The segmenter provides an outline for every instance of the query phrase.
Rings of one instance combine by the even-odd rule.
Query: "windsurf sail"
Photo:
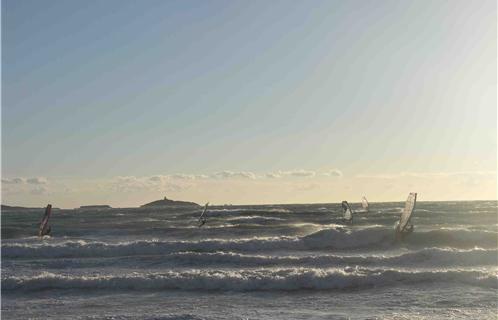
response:
[[[353,212],[350,207],[347,201],[342,201],[341,206],[342,204],[343,212],[343,216],[344,220],[348,221],[352,221],[353,217]]]
[[[404,232],[410,222],[411,216],[415,208],[416,201],[417,197],[417,193],[410,193],[406,201],[404,210],[400,217],[400,219],[397,226],[397,231],[400,232]]]
[[[364,195],[362,198],[362,207],[365,212],[368,212],[369,210],[369,205],[368,201]]]
[[[42,237],[50,233],[50,227],[48,224],[49,219],[51,214],[51,208],[52,208],[51,204],[48,204],[46,208],[45,213],[40,224],[39,229],[39,234],[38,232],[39,237]]]
[[[207,219],[208,218],[204,215],[206,214],[209,203],[210,202],[206,203],[202,213],[201,212],[201,216],[199,218],[200,225],[198,226],[200,227],[206,223]]]

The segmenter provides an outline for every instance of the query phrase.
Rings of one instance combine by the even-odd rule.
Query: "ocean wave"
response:
[[[239,266],[250,267],[266,266],[320,267],[329,267],[353,265],[368,266],[393,266],[413,268],[417,267],[438,268],[444,267],[485,266],[495,266],[498,261],[498,250],[489,250],[478,248],[467,250],[427,248],[421,250],[403,253],[398,255],[360,255],[346,256],[325,254],[302,256],[249,255],[232,252],[216,252],[212,253],[188,252],[169,254],[163,257],[158,261],[156,257],[151,260],[160,268],[163,264],[179,266],[222,266],[235,267]],[[147,258],[143,257],[143,262],[147,264]]]
[[[279,250],[338,250],[374,248],[379,249],[388,249],[394,246],[403,246],[419,248],[442,247],[465,248],[473,248],[477,246],[489,249],[497,247],[497,239],[494,233],[479,231],[474,232],[461,230],[454,231],[444,230],[438,230],[422,232],[414,232],[401,243],[394,242],[393,230],[387,228],[373,227],[375,228],[354,229],[338,228],[321,230],[305,236],[288,236],[240,239],[235,240],[213,239],[194,241],[180,241],[142,240],[111,243],[99,241],[73,240],[58,242],[49,240],[39,243],[2,243],[2,258],[53,258],[76,257],[104,257],[138,255],[165,254],[186,251],[213,252],[220,251],[261,252]]]
[[[277,213],[293,213],[293,211],[289,209],[281,208],[270,208],[272,209],[264,210],[263,210],[264,212]]]
[[[178,241],[144,240],[110,243],[99,241],[87,241],[83,240],[73,241],[52,242],[48,241],[40,243],[10,243],[2,244],[2,258],[34,258],[97,257],[162,254],[185,251],[198,251],[202,252],[225,251],[260,252],[278,250],[305,250],[344,249],[378,245],[383,241],[392,244],[392,235],[388,237],[388,233],[373,229],[365,229],[354,232],[340,228],[322,230],[306,236],[253,238],[233,240],[214,239],[197,241]]]
[[[76,269],[93,268],[104,268],[118,266],[122,268],[140,268],[149,270],[156,269],[185,267],[192,268],[200,267],[235,268],[242,267],[246,268],[261,267],[317,267],[324,268],[353,266],[372,267],[401,267],[413,269],[421,268],[426,269],[457,267],[484,267],[495,266],[498,262],[498,249],[489,250],[478,248],[467,250],[430,248],[393,255],[383,254],[367,254],[345,255],[332,254],[294,255],[279,255],[245,254],[234,252],[180,252],[165,254],[130,256],[121,256],[91,259],[83,258],[45,259],[37,260],[35,264],[30,260],[4,260],[3,264],[4,272],[10,272],[27,265],[34,270],[58,270],[70,268]]]
[[[375,246],[380,247],[393,244],[393,231],[385,228],[377,228],[350,229],[344,228],[324,229],[305,236],[300,239],[305,247],[315,249],[325,249],[329,248],[338,249],[344,249],[363,248]]]
[[[94,289],[117,290],[197,290],[220,291],[277,291],[353,289],[363,289],[384,286],[421,284],[419,283],[450,282],[498,289],[498,275],[479,271],[467,271],[451,270],[411,272],[400,270],[393,270],[352,268],[338,269],[295,268],[293,269],[265,269],[232,271],[228,270],[192,270],[179,272],[173,271],[158,273],[135,273],[117,275],[113,274],[74,275],[60,274],[45,272],[32,276],[15,276],[2,278],[2,291],[28,291],[54,289]]]
[[[438,230],[433,230],[421,232],[413,232],[410,236],[406,238],[406,244],[410,245],[427,246],[434,245],[461,248],[472,248],[476,246],[487,248],[496,248],[498,245],[498,235],[494,232],[483,230],[449,229],[440,229]]]
[[[138,319],[147,320],[198,320],[207,319],[194,314],[163,314],[145,315],[142,313],[140,314],[134,314],[116,315],[116,314],[105,316],[100,315],[96,316],[79,316],[74,319],[80,319],[91,320],[95,319],[101,320],[99,319],[110,320],[134,320]]]
[[[165,254],[182,251],[209,251],[232,250],[253,251],[278,249],[288,242],[287,248],[291,248],[291,243],[299,243],[298,238],[288,237],[281,237],[277,238],[257,238],[241,240],[221,240],[221,239],[197,241],[176,241],[144,240],[130,241],[114,243],[110,243],[99,241],[66,241],[58,243],[22,244],[2,244],[2,258],[55,258],[78,257],[105,257],[139,255]]]
[[[229,214],[234,215],[238,214],[257,213],[285,213],[285,214],[294,212],[292,210],[283,208],[228,208],[209,208],[208,211],[209,214],[215,214],[215,215],[220,213],[225,214]]]
[[[241,216],[228,218],[227,221],[231,222],[231,223],[235,222],[244,223],[248,222],[251,223],[263,223],[263,224],[269,221],[285,221],[285,219],[276,217],[266,216],[261,216],[255,215],[257,216]]]

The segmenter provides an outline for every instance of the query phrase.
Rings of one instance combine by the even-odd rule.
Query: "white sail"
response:
[[[351,221],[352,221],[353,216],[353,212],[350,207],[347,201],[343,201],[342,204],[343,212],[344,210],[343,216],[344,220]]]
[[[400,217],[400,219],[397,227],[399,231],[403,231],[405,229],[409,222],[412,214],[415,208],[417,193],[410,193],[406,201],[404,210]]]
[[[362,207],[365,212],[368,212],[369,210],[369,205],[368,201],[364,195],[362,198]]]
[[[206,215],[207,210],[209,203],[208,201],[205,206],[202,213],[201,214],[199,218],[199,228],[203,226],[206,223],[207,219],[205,215]]]
[[[202,220],[207,210],[209,203],[210,202],[206,203],[202,213],[200,217],[199,216],[199,220]]]
[[[48,204],[46,208],[45,212],[39,227],[39,236],[42,237],[47,234],[48,234],[49,228],[48,222],[51,214],[51,208],[52,208],[51,204]]]

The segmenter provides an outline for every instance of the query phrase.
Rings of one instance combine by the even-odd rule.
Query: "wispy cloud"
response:
[[[271,173],[266,173],[265,176],[266,178],[270,178],[275,179],[283,177],[278,173],[269,172]]]
[[[29,184],[39,185],[43,184],[47,184],[48,182],[48,180],[46,178],[42,177],[37,177],[33,178],[30,178],[26,179],[26,182]]]
[[[112,179],[107,183],[101,184],[101,188],[123,193],[142,191],[147,190],[147,191],[168,192],[176,192],[190,188],[193,185],[186,183],[182,183],[174,182],[170,176],[160,175],[153,176],[146,176],[142,177],[130,176],[119,176]]]
[[[168,176],[173,179],[186,180],[207,179],[209,177],[206,175],[200,174],[202,175],[189,174],[185,174],[179,173],[181,174],[175,174]]]
[[[284,175],[296,177],[314,177],[316,174],[316,172],[307,170],[299,169],[300,170],[295,170],[283,172]]]
[[[47,187],[43,186],[36,186],[30,190],[30,193],[33,195],[42,195],[47,194],[49,193],[49,189]]]
[[[1,179],[2,184],[21,184],[26,183],[26,179],[22,178],[3,178],[5,179]]]
[[[159,175],[155,175],[157,176],[153,176],[149,177],[149,180],[155,182],[161,182],[166,180],[170,178],[167,176]]]
[[[27,178],[23,177],[15,177],[13,178],[4,178],[1,180],[2,184],[2,192],[8,195],[23,194],[29,194],[34,196],[48,194],[51,192],[51,187],[48,179],[44,177],[31,177]]]
[[[208,174],[191,174],[179,173],[167,175],[155,175],[148,178],[150,181],[159,182],[169,181],[176,180],[194,180],[217,179],[235,179],[239,178],[248,179],[256,179],[257,175],[251,172],[241,171],[234,171],[227,170]]]
[[[295,191],[308,191],[315,190],[320,188],[320,185],[315,183],[313,184],[299,185],[294,188]]]
[[[342,171],[341,171],[337,169],[335,169],[322,173],[323,176],[332,177],[342,177],[343,175]]]
[[[315,171],[306,170],[302,169],[295,169],[297,170],[284,171],[280,171],[272,172],[265,174],[265,177],[270,178],[274,178],[295,177],[313,177],[317,174],[316,173]]]
[[[494,171],[461,171],[457,172],[405,172],[385,174],[359,174],[355,176],[356,178],[373,179],[396,179],[409,177],[418,178],[434,178],[457,177],[480,176],[484,177],[487,176],[496,176],[498,172]]]
[[[20,177],[17,177],[13,178],[4,178],[1,180],[2,184],[30,184],[35,185],[48,184],[48,179],[44,177],[32,177],[28,178]]]
[[[234,171],[226,170],[212,173],[200,174],[177,173],[136,176],[123,176],[89,179],[83,178],[29,177],[11,177],[2,179],[2,193],[6,202],[21,203],[28,201],[35,203],[48,201],[60,203],[62,207],[78,206],[82,203],[99,201],[116,205],[139,205],[147,199],[152,199],[166,195],[172,198],[198,201],[254,203],[287,202],[314,202],[337,201],[348,198],[352,199],[366,193],[371,198],[377,201],[383,201],[403,198],[406,192],[414,190],[420,193],[426,199],[490,199],[495,197],[496,185],[496,171],[424,172],[405,172],[385,174],[359,174],[353,179],[344,180],[342,171],[338,169],[316,170],[295,169],[266,172]]]
[[[256,179],[257,177],[254,173],[250,172],[241,171],[237,172],[225,170],[226,171],[217,172],[210,175],[211,178],[220,179],[240,178],[247,179]]]

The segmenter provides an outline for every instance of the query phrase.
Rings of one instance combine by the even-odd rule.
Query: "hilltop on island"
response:
[[[169,199],[166,198],[168,197],[164,197],[164,199],[159,200],[148,203],[141,206],[142,207],[194,207],[196,208],[201,206],[200,205],[196,203],[192,202],[182,201],[177,201]]]

